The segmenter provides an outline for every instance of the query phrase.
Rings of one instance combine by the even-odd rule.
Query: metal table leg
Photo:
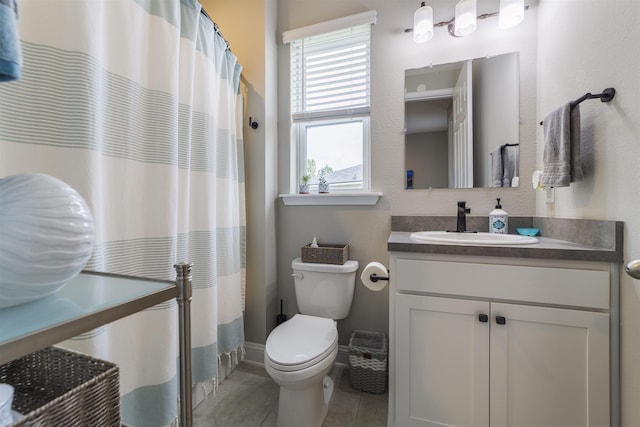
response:
[[[176,282],[179,292],[177,299],[178,306],[179,328],[179,360],[180,370],[179,374],[180,384],[180,427],[192,427],[192,386],[191,382],[192,378],[191,367],[191,320],[190,307],[192,296],[192,279],[191,270],[192,264],[188,263],[178,263],[173,266],[176,270]]]

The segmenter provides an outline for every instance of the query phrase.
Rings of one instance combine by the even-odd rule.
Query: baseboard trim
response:
[[[245,352],[245,356],[243,362],[254,365],[264,366],[264,353],[265,345],[257,343],[249,342],[245,342],[244,346]]]
[[[264,355],[265,345],[251,342],[245,342],[244,346],[245,350],[244,362],[253,365],[264,366]],[[348,354],[349,356],[348,346],[344,345],[339,345],[335,364],[341,366],[348,366]]]

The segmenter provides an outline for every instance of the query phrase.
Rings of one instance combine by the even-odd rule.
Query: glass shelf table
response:
[[[190,305],[191,297],[191,264],[182,263],[175,266],[177,273],[176,282],[156,280],[104,273],[83,271],[58,291],[44,298],[20,305],[0,309],[0,364],[4,364],[23,356],[60,342],[168,300],[176,298],[178,305],[180,363],[180,415],[181,425],[189,427],[192,425],[191,405]]]

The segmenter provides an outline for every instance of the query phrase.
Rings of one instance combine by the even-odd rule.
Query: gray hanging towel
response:
[[[518,146],[516,145],[502,144],[494,149],[490,154],[491,156],[491,187],[511,187],[512,185],[513,178],[518,175]]]
[[[569,186],[571,182],[581,181],[583,177],[580,149],[581,140],[580,129],[580,114],[579,105],[572,108],[570,102],[552,111],[544,120],[544,139],[545,143],[543,157],[543,171],[540,180],[540,184],[545,187],[564,187]]]
[[[512,145],[506,144],[503,146],[502,155],[503,172],[502,181],[502,187],[512,187],[512,182],[514,177],[518,176],[518,161],[519,145]]]

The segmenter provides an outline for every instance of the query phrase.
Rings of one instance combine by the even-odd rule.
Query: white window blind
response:
[[[308,37],[291,42],[291,113],[294,121],[304,121],[344,116],[369,114],[370,98],[370,24],[366,24],[322,34]]]

